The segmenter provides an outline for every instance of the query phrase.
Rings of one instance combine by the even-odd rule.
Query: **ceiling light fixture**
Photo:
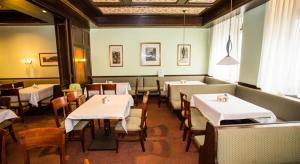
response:
[[[43,13],[47,13],[47,11],[46,10],[42,10]]]
[[[229,29],[229,33],[228,40],[226,46],[227,56],[225,56],[222,60],[217,63],[217,65],[235,65],[240,63],[237,60],[230,56],[230,53],[232,49],[232,43],[230,34],[231,32],[231,22],[232,6],[232,0],[231,1],[230,16]]]

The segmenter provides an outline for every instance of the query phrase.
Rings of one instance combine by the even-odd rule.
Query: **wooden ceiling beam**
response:
[[[183,26],[183,20],[182,16],[130,16],[120,15],[117,15],[113,16],[105,16],[97,17],[96,19],[97,25],[100,27],[113,26]],[[186,26],[201,26],[202,24],[202,20],[200,17],[196,16],[187,16],[186,19]]]
[[[19,11],[9,10],[1,10],[0,13],[0,25],[18,25],[37,24],[46,24],[46,23],[40,20],[22,13],[18,12]]]
[[[183,5],[188,3],[189,0],[177,0],[177,4],[179,5]]]
[[[52,15],[50,14],[52,13],[44,12],[43,13],[43,9],[25,0],[0,0],[0,5],[4,6],[10,9],[15,10],[33,17],[38,19],[44,22],[50,23],[54,23],[54,20]]]
[[[205,8],[213,6],[211,5],[213,4],[201,3],[188,3],[184,4],[172,3],[131,3],[130,6],[134,6],[151,7],[205,7]],[[97,7],[127,7],[129,6],[122,3],[110,3],[104,2],[106,3],[98,2],[94,2],[93,4]],[[187,1],[185,0],[184,0],[182,1]]]
[[[229,13],[230,13],[230,0],[220,0],[216,2],[215,3],[212,7],[211,7],[203,11],[200,15],[203,19],[203,25],[206,25],[211,23],[218,18],[219,18]],[[248,8],[252,7],[252,8],[260,5],[268,1],[269,0],[233,0],[233,10],[235,10],[242,7],[243,6],[249,6]]]

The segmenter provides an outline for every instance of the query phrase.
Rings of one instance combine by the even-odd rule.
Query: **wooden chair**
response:
[[[33,129],[26,130],[19,132],[20,140],[21,145],[22,145],[24,156],[24,163],[26,164],[30,164],[30,157],[29,152],[31,149],[47,147],[54,147],[58,149],[60,156],[60,162],[61,164],[65,164],[66,163],[65,158],[65,137],[64,130],[59,128],[37,128]]]
[[[7,157],[6,148],[7,150],[6,145],[6,141],[8,134],[8,132],[6,130],[2,129],[0,129],[0,139],[1,153],[0,151],[1,155],[1,157],[0,161],[1,159],[1,164],[7,164]]]
[[[89,160],[87,159],[85,159],[84,162],[84,164],[90,164]]]
[[[84,135],[86,127],[89,125],[90,121],[88,120],[82,120],[78,122],[73,129],[73,131],[68,134],[68,139],[70,140],[81,141],[82,149],[84,153],[85,150],[85,137]],[[66,117],[69,113],[69,104],[66,99],[65,97],[60,97],[53,100],[52,101],[52,107],[54,115],[55,122],[57,127],[60,128],[64,129],[65,128],[64,126],[65,124],[63,120],[61,123],[58,115],[58,110],[62,108],[64,108],[66,113]],[[94,132],[94,125],[92,122],[91,127],[91,133],[93,138],[95,137]],[[76,138],[74,137],[74,133],[78,133],[79,134],[79,138]]]
[[[67,100],[69,104],[69,109],[71,110],[68,112],[71,112],[75,110],[75,109],[79,107],[80,103],[81,105],[80,99],[78,95],[78,92],[72,91],[73,92],[68,92],[67,95]]]
[[[91,97],[93,96],[90,94],[90,91],[92,91],[96,92],[94,91],[98,92],[99,95],[101,95],[101,84],[88,84],[87,86],[86,84],[87,98],[88,99]]]
[[[186,119],[185,117],[184,102],[184,97],[186,100],[187,96],[187,95],[181,92],[180,93],[180,99],[181,113],[181,119],[180,130],[182,130],[184,123]]]
[[[114,91],[115,96],[117,94],[116,89],[117,85],[116,87],[116,84],[102,84],[102,90],[104,95],[107,93],[104,91]]]
[[[14,131],[13,126],[13,122],[10,120],[6,120],[0,123],[0,129],[5,129],[9,131],[9,133],[12,137],[15,142],[17,142],[17,141]],[[5,109],[10,109],[10,97],[0,97],[0,109],[1,107]]]
[[[0,85],[0,90],[7,89],[13,89],[12,83],[7,83],[9,84],[4,84]]]
[[[122,121],[119,121],[115,127],[116,139],[116,151],[118,154],[119,143],[121,140],[125,135],[136,136],[138,136],[138,140],[129,140],[132,141],[140,141],[143,153],[144,152],[145,152],[144,142],[146,135],[146,129],[145,125],[147,117],[146,117],[148,102],[149,91],[145,92],[145,93],[143,97],[142,110],[142,114],[140,118],[136,117],[128,117],[126,118],[127,128],[127,132],[123,129],[122,125]],[[122,140],[122,141],[126,141],[124,140]]]
[[[157,89],[159,96],[158,105],[159,109],[162,102],[166,102],[166,104],[168,100],[167,96],[167,93],[163,91],[164,92],[161,91],[160,82],[159,80],[156,80],[157,85]]]
[[[7,96],[16,97],[17,99],[17,101],[15,102],[11,102],[10,105],[10,109],[12,109],[16,110],[18,114],[21,118],[24,123],[24,109],[26,108],[30,108],[31,106],[28,101],[21,101],[19,91],[19,89],[8,89],[6,90],[1,90],[1,95],[3,96]]]
[[[215,148],[216,141],[215,134],[216,136],[216,131],[213,125],[209,122],[207,122],[206,127],[205,135],[204,136],[201,132],[198,136],[197,132],[193,138],[194,143],[198,150],[199,154],[199,162],[197,163],[213,163],[215,162],[215,158],[216,146]]]
[[[139,81],[137,77],[135,85],[135,89],[134,92],[129,93],[134,97],[134,102],[135,106],[138,106],[138,100],[139,96],[138,98],[138,93]]]
[[[24,88],[24,83],[22,82],[15,82],[17,83],[13,83],[14,88]]]
[[[64,96],[64,92],[63,94],[61,85],[54,85],[53,88],[53,96],[50,97],[45,99],[40,102],[41,106],[48,106],[50,105],[52,100],[59,97]]]
[[[186,135],[188,135],[187,141],[186,152],[188,152],[192,139],[195,134],[200,134],[204,135],[205,134],[207,119],[198,111],[192,111],[190,106],[190,102],[186,100],[186,97],[183,98],[184,103],[185,117],[186,118],[185,123],[183,136],[183,140],[187,139],[186,138]]]

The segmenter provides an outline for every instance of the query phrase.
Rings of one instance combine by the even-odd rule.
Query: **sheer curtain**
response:
[[[300,99],[300,0],[272,0],[267,3],[266,10],[264,33],[261,59],[259,73],[258,81],[258,85],[264,90],[287,95],[295,95]]]
[[[230,20],[228,19],[226,20],[221,22],[215,25],[211,28],[211,45],[209,63],[209,75],[221,79],[232,82],[237,82],[239,77],[239,64],[237,65],[217,65],[217,63],[227,55],[226,49],[226,45],[228,38],[229,30],[229,26]],[[244,15],[240,14],[236,16],[231,18],[231,38],[233,45],[232,50],[230,54],[230,56],[234,58],[238,61],[240,62],[241,55],[242,31],[243,16]]]

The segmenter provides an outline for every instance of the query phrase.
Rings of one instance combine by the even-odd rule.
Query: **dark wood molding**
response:
[[[239,85],[247,87],[254,89],[257,89],[259,90],[262,89],[254,85],[242,82],[238,82]]]
[[[158,77],[158,75],[121,75],[123,76],[117,75],[119,76],[90,76],[93,78],[105,78],[120,77]],[[206,74],[185,74],[181,75],[164,75],[165,77],[180,76],[209,76]]]
[[[175,3],[131,3],[130,6],[143,7],[208,7],[212,6],[212,4],[208,4],[190,3],[179,4]],[[98,7],[128,7],[128,5],[121,3],[109,3],[95,2],[97,3],[93,3]],[[185,2],[185,0],[182,1]]]
[[[27,79],[25,80],[36,79],[59,79],[59,77],[38,77],[34,78],[36,77],[26,78],[28,77],[24,78],[18,78],[20,77],[16,78],[0,78],[0,80],[21,80],[25,79],[23,80]]]
[[[203,11],[200,15],[203,19],[203,24],[204,26],[208,26],[208,24],[213,23],[213,21],[229,13],[230,13],[230,1],[226,0],[217,0],[213,6]],[[252,8],[254,8],[267,2],[269,0],[234,0],[233,3],[233,10],[240,9],[241,10],[236,12],[244,12]],[[231,15],[228,17],[233,16],[235,15]]]
[[[13,10],[15,10],[40,20],[43,22],[50,23],[54,23],[53,15],[51,13],[47,12],[43,12],[43,8],[42,8],[31,3],[25,0],[1,0],[0,3],[1,5]],[[9,15],[8,16],[9,18]]]
[[[8,25],[15,24],[33,24],[37,25],[42,24],[48,24],[41,20],[30,16],[14,10],[0,10],[0,23],[1,25],[10,24]]]
[[[150,15],[146,16],[141,15],[141,16],[134,15],[130,16],[120,15],[111,15],[107,16],[95,17],[98,26],[100,27],[113,26],[183,26],[183,17],[181,16],[171,16],[173,15],[167,16],[157,16],[159,15],[153,16],[155,15],[151,16]],[[187,16],[186,19],[186,25],[189,26],[198,26],[202,25],[202,20],[200,17],[196,16]]]

